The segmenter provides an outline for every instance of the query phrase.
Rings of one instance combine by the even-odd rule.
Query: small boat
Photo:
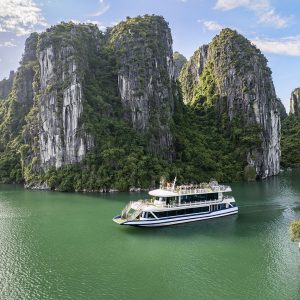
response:
[[[219,185],[215,180],[208,183],[203,183],[196,185],[184,185],[176,186],[176,178],[172,184],[168,183],[167,184],[161,183],[160,188],[148,192],[152,199],[133,201],[128,203],[120,215],[114,216],[113,221],[118,224],[123,225],[149,227],[158,227],[205,220],[237,214],[238,210],[233,196],[224,194],[232,191],[229,185]]]

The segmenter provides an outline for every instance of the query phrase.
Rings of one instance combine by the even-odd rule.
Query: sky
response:
[[[300,1],[293,0],[160,0],[41,0],[0,0],[0,78],[8,77],[10,70],[16,70],[24,50],[24,42],[31,32],[42,32],[48,27],[62,21],[87,22],[97,24],[101,30],[114,25],[123,20],[128,16],[133,17],[138,15],[151,14],[162,15],[169,24],[172,32],[174,51],[178,51],[188,58],[192,55],[197,48],[210,42],[214,36],[218,34],[222,28],[228,27],[236,30],[257,46],[268,59],[268,64],[272,71],[273,80],[277,94],[289,112],[289,101],[292,90],[300,86],[300,17]]]

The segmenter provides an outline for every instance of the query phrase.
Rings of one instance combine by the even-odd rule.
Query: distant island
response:
[[[170,179],[176,176],[179,183],[208,181],[213,178],[221,182],[262,179],[280,173],[280,167],[294,167],[300,165],[299,110],[299,89],[294,91],[291,98],[291,111],[288,117],[283,105],[276,95],[270,70],[265,57],[251,42],[234,30],[225,28],[207,45],[200,46],[189,60],[177,52],[173,53],[171,30],[162,16],[146,15],[127,19],[102,33],[96,25],[67,23],[63,22],[40,33],[32,33],[26,41],[25,48],[18,70],[0,82],[0,182],[5,183],[24,183],[27,187],[65,191],[92,191],[127,190],[154,186],[162,176]]]

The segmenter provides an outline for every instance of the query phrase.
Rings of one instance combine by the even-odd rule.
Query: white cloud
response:
[[[258,19],[258,23],[265,24],[277,28],[283,28],[287,26],[290,18],[284,18],[277,14],[272,6],[268,0],[217,0],[216,4],[214,8],[217,9],[226,11],[240,7],[243,7],[252,11],[254,11]]]
[[[97,12],[90,14],[90,16],[94,16],[93,17],[102,15],[103,14],[107,11],[109,10],[110,6],[105,0],[99,0],[99,4],[100,6]]]
[[[260,50],[271,53],[287,55],[292,56],[300,56],[300,35],[295,36],[286,37],[278,39],[257,38],[253,40],[252,39],[252,43],[256,45]]]
[[[274,9],[272,9],[261,15],[259,17],[259,21],[257,22],[267,24],[272,26],[273,25],[277,28],[283,28],[287,26],[288,20],[289,19],[284,19],[278,15],[276,14]]]
[[[15,44],[14,44],[12,40],[10,41],[6,41],[2,43],[0,43],[0,47],[14,47],[17,45]]]
[[[0,32],[12,32],[18,35],[24,35],[28,34],[33,31],[37,28],[41,26],[46,26],[47,24],[45,19],[42,15],[41,9],[37,6],[34,0],[1,0],[0,17]]]
[[[240,7],[244,7],[248,8],[252,10],[260,10],[267,9],[271,6],[270,5],[268,2],[268,0],[217,0],[217,2],[215,6],[215,9],[228,10],[234,9]]]
[[[226,26],[220,24],[215,21],[201,20],[196,21],[200,23],[203,25],[204,29],[211,31],[219,31],[226,27]]]

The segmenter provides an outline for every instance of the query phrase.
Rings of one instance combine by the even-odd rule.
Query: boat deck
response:
[[[131,203],[131,207],[136,210],[141,210],[148,209],[146,210],[153,209],[159,209],[178,208],[182,208],[198,206],[202,206],[214,204],[219,204],[223,202],[225,199],[229,200],[234,198],[232,197],[224,197],[221,199],[212,200],[198,201],[186,202],[180,203],[176,202],[168,204],[157,204],[150,200],[139,200]]]
[[[124,219],[120,216],[121,217],[117,217],[113,218],[113,221],[118,224],[121,224],[127,221],[128,220]]]

